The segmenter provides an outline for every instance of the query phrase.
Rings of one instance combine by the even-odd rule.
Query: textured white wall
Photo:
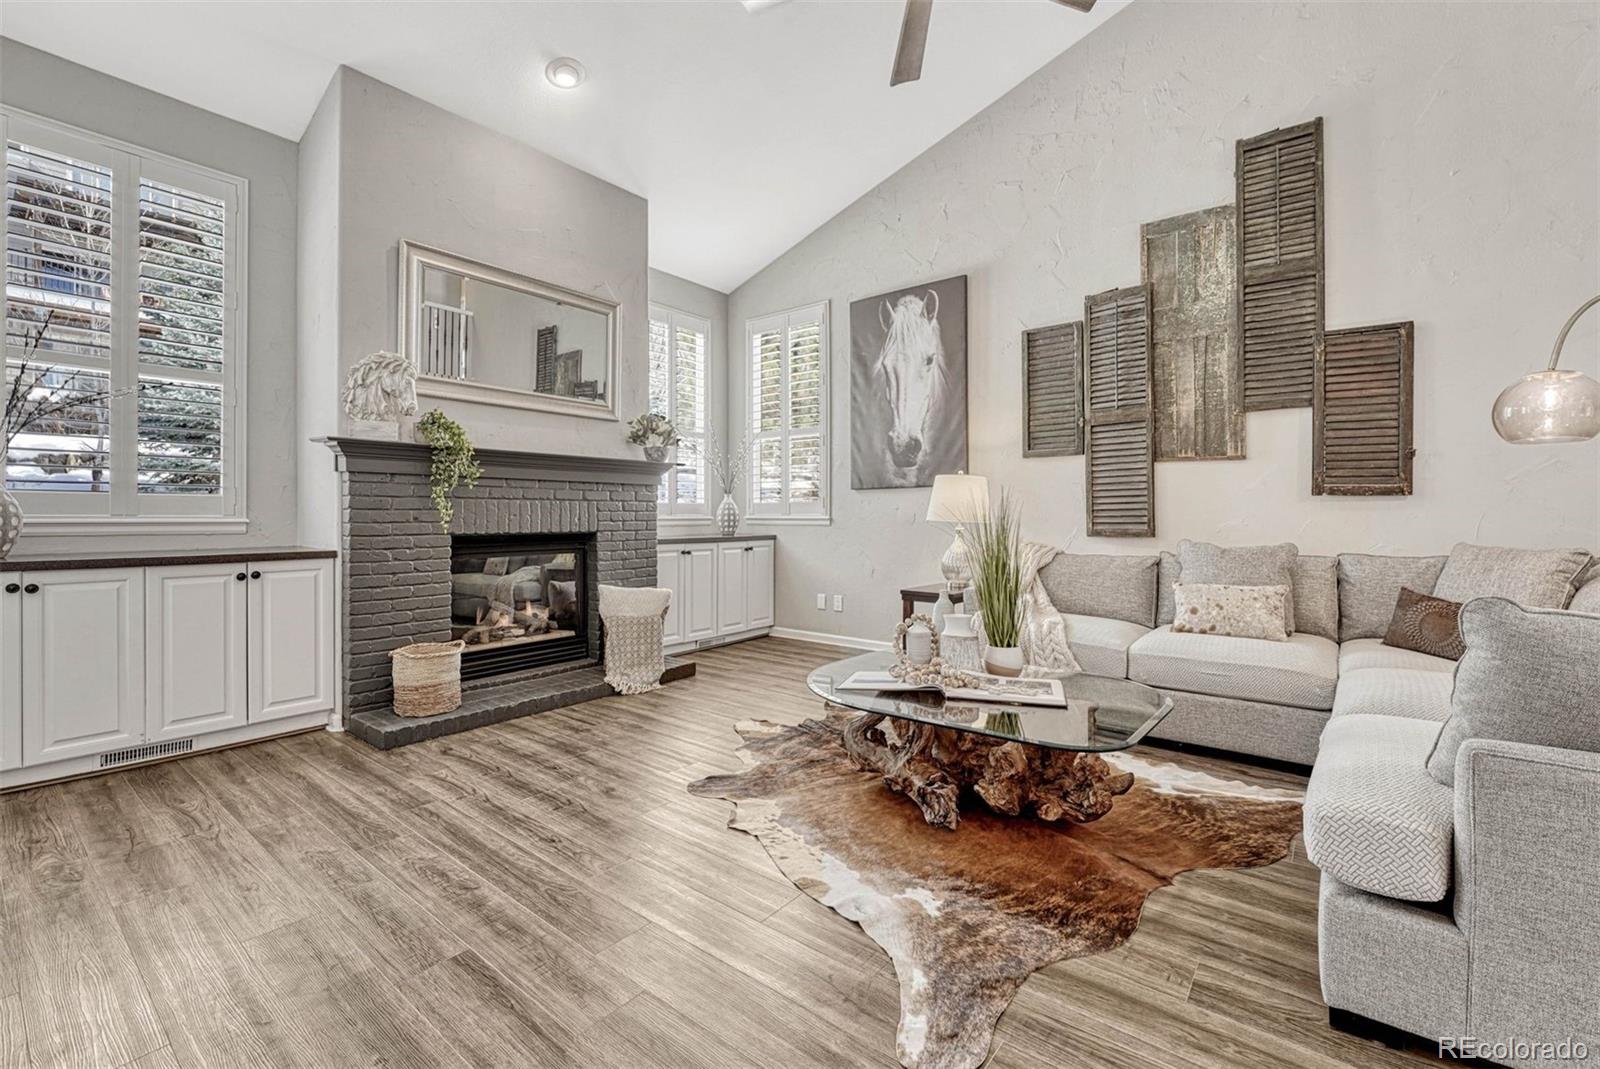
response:
[[[1600,287],[1600,120],[1596,4],[1330,3],[1168,3],[1140,0],[825,225],[729,296],[730,345],[740,353],[747,318],[825,298],[832,302],[832,526],[779,529],[778,625],[883,640],[898,613],[897,587],[934,580],[947,536],[922,523],[928,490],[853,492],[848,487],[848,301],[962,271],[969,275],[971,469],[1013,489],[1024,504],[1026,535],[1086,551],[1147,552],[1186,537],[1234,544],[1294,540],[1305,551],[1441,552],[1458,540],[1527,545],[1600,545],[1600,445],[1512,448],[1495,437],[1488,416],[1495,393],[1514,377],[1542,365],[1563,318]],[[1138,282],[1140,223],[1232,201],[1235,139],[1322,115],[1326,118],[1327,320],[1334,327],[1410,319],[1416,321],[1416,493],[1408,498],[1315,498],[1310,495],[1310,409],[1250,414],[1246,461],[1157,464],[1157,540],[1088,539],[1084,534],[1083,458],[1021,459],[1019,331],[1081,316],[1084,294]],[[1569,342],[1567,364],[1599,373],[1594,316]],[[815,592],[845,593],[846,612],[816,611]],[[730,397],[745,396],[744,360],[730,367]]]
[[[6,104],[117,139],[246,178],[249,182],[247,373],[247,530],[240,535],[94,536],[49,537],[23,532],[21,546],[25,552],[130,551],[293,544],[296,537],[296,428],[295,424],[297,147],[294,143],[8,39],[0,39],[0,99]]]

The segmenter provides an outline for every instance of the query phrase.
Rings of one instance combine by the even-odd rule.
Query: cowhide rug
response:
[[[1071,825],[997,816],[973,800],[956,832],[929,826],[914,803],[886,788],[878,774],[856,770],[842,748],[841,729],[851,716],[834,712],[792,728],[752,720],[738,724],[747,771],[705,778],[689,787],[693,794],[735,802],[729,826],[756,835],[779,868],[805,893],[858,924],[893,960],[902,996],[897,1048],[901,1064],[916,1069],[962,1069],[980,1065],[986,1057],[996,1023],[1027,976],[1050,963],[1114,949],[1133,934],[1146,896],[1189,869],[1261,866],[1284,858],[1301,824],[1301,793],[1249,786],[1180,767],[1112,753],[1107,759],[1137,776],[1134,787],[1097,823]]]

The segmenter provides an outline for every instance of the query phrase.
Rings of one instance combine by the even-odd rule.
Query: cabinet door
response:
[[[670,591],[670,601],[663,625],[663,646],[671,646],[684,641],[684,593],[683,570],[684,550],[677,548],[658,549],[656,585]]]
[[[32,765],[115,750],[141,742],[144,726],[143,569],[101,569],[23,572],[21,657],[23,764]]]
[[[683,556],[683,575],[684,599],[683,634],[685,640],[694,641],[717,635],[718,595],[718,554],[716,545],[696,545],[689,548],[687,554]]]
[[[21,574],[13,572],[0,576],[0,584],[5,590],[0,596],[0,770],[14,769],[22,766],[21,616],[22,612]]]
[[[328,560],[263,562],[249,564],[248,603],[249,634],[248,639],[249,722],[256,723],[334,708],[332,565]]]
[[[145,727],[147,741],[189,737],[207,732],[243,726],[247,721],[246,660],[246,566],[240,563],[146,568],[145,573]]]
[[[744,554],[746,561],[746,625],[750,628],[771,627],[774,621],[774,543],[769,540],[751,543]]]
[[[745,543],[723,543],[718,546],[719,553],[718,568],[718,603],[717,634],[728,634],[746,630],[746,606],[747,576]]]

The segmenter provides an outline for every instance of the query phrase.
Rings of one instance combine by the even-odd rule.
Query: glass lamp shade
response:
[[[1516,444],[1547,444],[1584,441],[1600,435],[1600,382],[1582,372],[1556,369],[1531,373],[1506,388],[1494,402],[1493,423],[1500,436],[1508,442]]]

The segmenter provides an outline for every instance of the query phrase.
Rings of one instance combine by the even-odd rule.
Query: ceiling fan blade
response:
[[[891,87],[906,82],[918,80],[921,72],[932,5],[932,0],[906,0],[898,44],[890,81]]]
[[[1094,7],[1096,0],[1054,0],[1056,3],[1087,13]]]

